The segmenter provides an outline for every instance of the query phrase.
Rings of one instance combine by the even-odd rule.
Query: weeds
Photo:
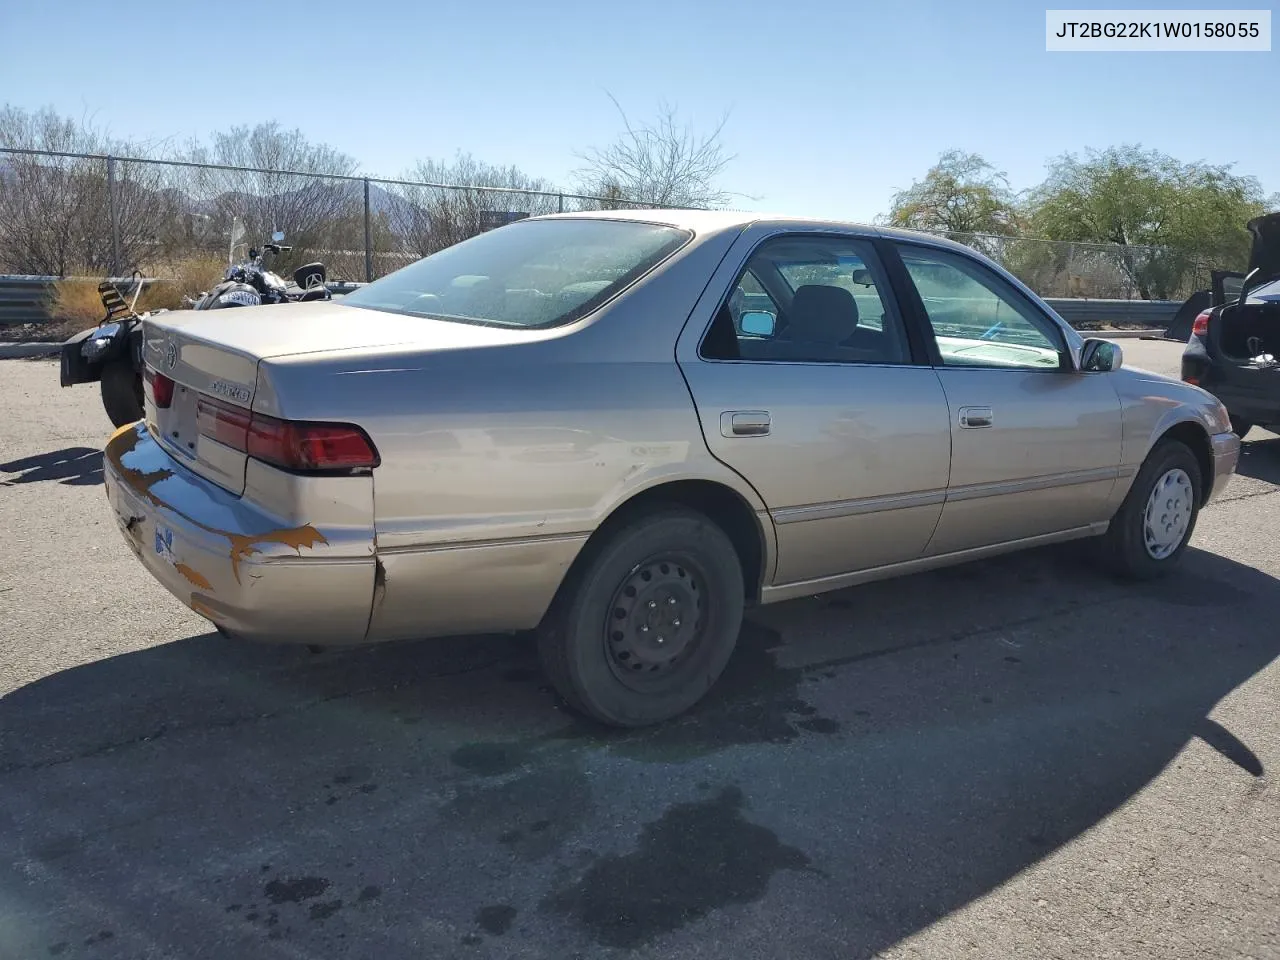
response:
[[[174,310],[184,308],[183,297],[194,298],[214,286],[222,278],[223,266],[218,259],[210,257],[195,257],[176,262],[167,272],[171,276],[151,282],[138,298],[136,308],[139,313],[164,309]],[[93,327],[104,319],[106,311],[98,291],[99,280],[82,276],[62,279],[53,284],[47,300],[48,314],[52,322],[69,331],[68,335]],[[133,290],[122,284],[120,292],[128,304],[133,302]]]

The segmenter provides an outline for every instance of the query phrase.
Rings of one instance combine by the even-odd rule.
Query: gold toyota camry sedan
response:
[[[536,629],[544,670],[568,703],[602,722],[630,727],[669,719],[699,701],[732,655],[744,608],[1069,539],[1094,537],[1115,572],[1131,578],[1155,577],[1179,561],[1201,508],[1234,473],[1240,445],[1222,405],[1200,388],[1125,367],[1115,343],[1082,338],[1017,279],[971,249],[929,236],[841,223],[728,213],[648,210],[534,217],[480,235],[421,260],[336,302],[164,314],[145,322],[145,419],[118,431],[106,445],[106,493],[126,539],[153,577],[225,633],[262,640],[334,645]]]

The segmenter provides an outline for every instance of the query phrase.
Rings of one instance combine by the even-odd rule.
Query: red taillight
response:
[[[166,409],[170,407],[172,402],[175,384],[172,379],[155,371],[149,367],[144,367],[144,379],[151,388],[152,396],[156,407],[160,409]]]
[[[378,465],[379,459],[366,435],[357,427],[340,424],[285,421],[255,413],[250,425],[246,452],[253,457],[291,470],[308,471],[341,469],[370,468]]]
[[[198,433],[242,452],[246,450],[247,434],[249,429],[251,416],[249,411],[201,395],[197,400],[196,408]]]
[[[281,420],[261,413],[253,413],[202,395],[197,401],[197,426],[201,434],[269,464],[296,471],[307,472],[377,467],[380,459],[370,440],[362,430],[352,425]]]
[[[1211,311],[1201,311],[1195,318],[1192,327],[1192,335],[1199,337],[1205,337],[1208,333],[1208,327]]]

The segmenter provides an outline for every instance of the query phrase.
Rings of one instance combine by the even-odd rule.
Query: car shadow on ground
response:
[[[0,478],[0,485],[5,485],[56,480],[68,485],[92,485],[103,483],[102,449],[76,446],[60,450],[0,463],[0,474],[18,474],[14,477]]]
[[[1247,441],[1241,445],[1241,456],[1236,470],[1240,475],[1254,478],[1268,483],[1280,485],[1280,437]]]
[[[607,732],[566,712],[542,682],[526,637],[421,642],[313,655],[296,648],[257,646],[204,635],[70,668],[0,698],[0,955],[44,956],[89,943],[97,956],[172,955],[208,957],[313,954],[360,957],[590,956],[618,948],[652,956],[870,956],[977,898],[1077,837],[1128,801],[1196,738],[1216,751],[1220,779],[1256,783],[1266,771],[1254,748],[1209,715],[1217,702],[1280,655],[1280,581],[1220,557],[1191,549],[1178,573],[1156,584],[1120,585],[1090,572],[1077,547],[1009,557],[752,611],[726,675],[691,715],[649,731]]]

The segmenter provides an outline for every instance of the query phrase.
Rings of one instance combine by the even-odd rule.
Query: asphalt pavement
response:
[[[526,637],[449,639],[322,654],[222,639],[149,578],[121,540],[103,496],[100,447],[111,430],[93,386],[60,389],[50,360],[0,360],[0,392],[8,414],[0,423],[0,958],[728,958],[1280,958],[1280,628],[1280,439],[1255,430],[1228,493],[1205,511],[1180,571],[1158,584],[1122,585],[1097,572],[1085,545],[1050,549],[758,609],[750,614],[735,658],[708,700],[686,718],[648,732],[610,733],[575,718],[543,684]],[[1123,340],[1126,363],[1176,373],[1178,344]]]

